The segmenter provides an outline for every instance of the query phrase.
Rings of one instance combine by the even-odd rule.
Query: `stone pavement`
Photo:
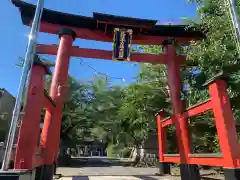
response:
[[[66,168],[58,168],[56,172],[63,175],[64,176],[58,180],[179,180],[179,177],[164,177],[154,176],[154,174],[158,172],[158,168],[136,168],[132,167],[114,166],[110,166],[106,167],[90,167],[72,168],[74,167],[69,168],[65,167]]]
[[[142,177],[126,176],[79,176],[77,177],[64,177],[59,179],[62,180],[171,180],[173,179],[165,178],[161,178],[157,177],[159,178],[151,177]]]
[[[179,180],[181,179],[179,175],[179,169],[173,169],[172,167],[172,172],[173,176],[166,176],[162,177],[154,175],[158,172],[158,168],[142,168],[138,167],[138,168],[128,166],[120,165],[112,160],[105,158],[94,157],[80,158],[72,158],[71,163],[71,167],[61,167],[57,168],[57,173],[63,176],[57,180]],[[205,171],[200,173],[205,176],[202,177],[203,180],[220,180],[224,179],[223,176],[211,176],[212,171],[208,172],[209,171]]]

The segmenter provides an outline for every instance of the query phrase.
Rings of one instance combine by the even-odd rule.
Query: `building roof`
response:
[[[4,88],[0,88],[0,99],[6,92],[12,99],[16,99],[13,95]]]
[[[89,17],[60,12],[47,9],[44,9],[42,17],[42,22],[54,24],[79,28],[85,28],[95,30],[112,32],[115,27],[124,27],[127,25],[128,29],[132,29],[135,33],[137,29],[138,34],[152,36],[157,36],[180,37],[185,37],[200,38],[204,37],[203,32],[197,31],[190,29],[186,29],[187,25],[156,25],[157,20],[142,19],[129,17],[125,17],[105,14],[97,13],[93,13],[93,17]],[[32,20],[34,16],[35,9],[35,5],[18,0],[12,0],[14,5],[19,8],[23,24],[26,25],[30,25]]]

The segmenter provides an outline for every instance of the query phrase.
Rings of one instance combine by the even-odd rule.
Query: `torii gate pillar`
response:
[[[172,106],[173,116],[173,122],[175,126],[179,153],[180,153],[180,164],[181,178],[185,180],[200,180],[200,176],[199,171],[197,165],[188,164],[187,160],[187,156],[191,153],[191,146],[189,132],[188,121],[184,120],[183,113],[184,109],[184,105],[181,99],[181,91],[182,87],[181,83],[180,64],[176,59],[177,59],[176,47],[176,42],[174,39],[170,39],[164,43],[164,53],[166,54],[167,58],[167,71],[168,85],[170,90],[170,94]]]
[[[53,164],[55,164],[57,157],[60,139],[60,134],[62,114],[62,106],[64,102],[64,88],[67,86],[69,65],[70,61],[71,51],[72,44],[75,38],[75,32],[70,29],[65,28],[59,32],[60,42],[56,60],[56,63],[53,75],[50,92],[50,96],[54,102],[55,100],[56,106],[54,112],[46,112],[41,138],[41,146],[42,152],[47,156],[43,158],[44,160],[44,164],[50,165],[49,169],[52,169]]]

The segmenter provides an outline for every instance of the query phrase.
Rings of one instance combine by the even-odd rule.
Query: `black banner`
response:
[[[113,48],[113,58],[114,60],[125,61],[130,61],[131,46],[132,36],[132,30],[129,30],[116,28],[114,31]]]

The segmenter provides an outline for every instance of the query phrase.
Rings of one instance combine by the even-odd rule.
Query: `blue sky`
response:
[[[120,3],[116,0],[45,0],[45,7],[51,9],[80,15],[91,16],[93,12],[97,12],[116,15],[127,16],[150,19],[159,20],[161,24],[169,21],[176,22],[184,17],[196,17],[195,5],[186,3],[187,0],[150,0],[146,1],[134,0],[121,0]],[[19,60],[19,56],[24,57],[26,49],[27,40],[27,36],[31,28],[22,25],[21,19],[17,8],[13,6],[10,0],[1,0],[0,20],[2,23],[0,30],[0,36],[1,40],[0,43],[1,61],[0,76],[0,88],[4,88],[11,92],[14,95],[16,95],[21,73],[21,68],[17,67],[16,64]],[[125,79],[125,81],[119,80],[111,80],[116,84],[127,84],[134,81],[133,77],[135,77],[140,68],[132,63],[124,63],[91,59],[82,59],[83,64],[80,64],[81,59],[72,57],[70,67],[70,74],[79,80],[90,80],[95,72],[85,64],[90,65],[98,71],[102,72],[114,77],[120,77]],[[73,44],[82,47],[104,49],[110,50],[112,46],[110,43],[106,43],[91,41],[77,39]],[[38,37],[39,43],[56,44],[60,41],[56,35],[50,35],[41,33]],[[54,61],[55,56],[43,56]],[[36,0],[24,0],[28,2],[36,3]]]

